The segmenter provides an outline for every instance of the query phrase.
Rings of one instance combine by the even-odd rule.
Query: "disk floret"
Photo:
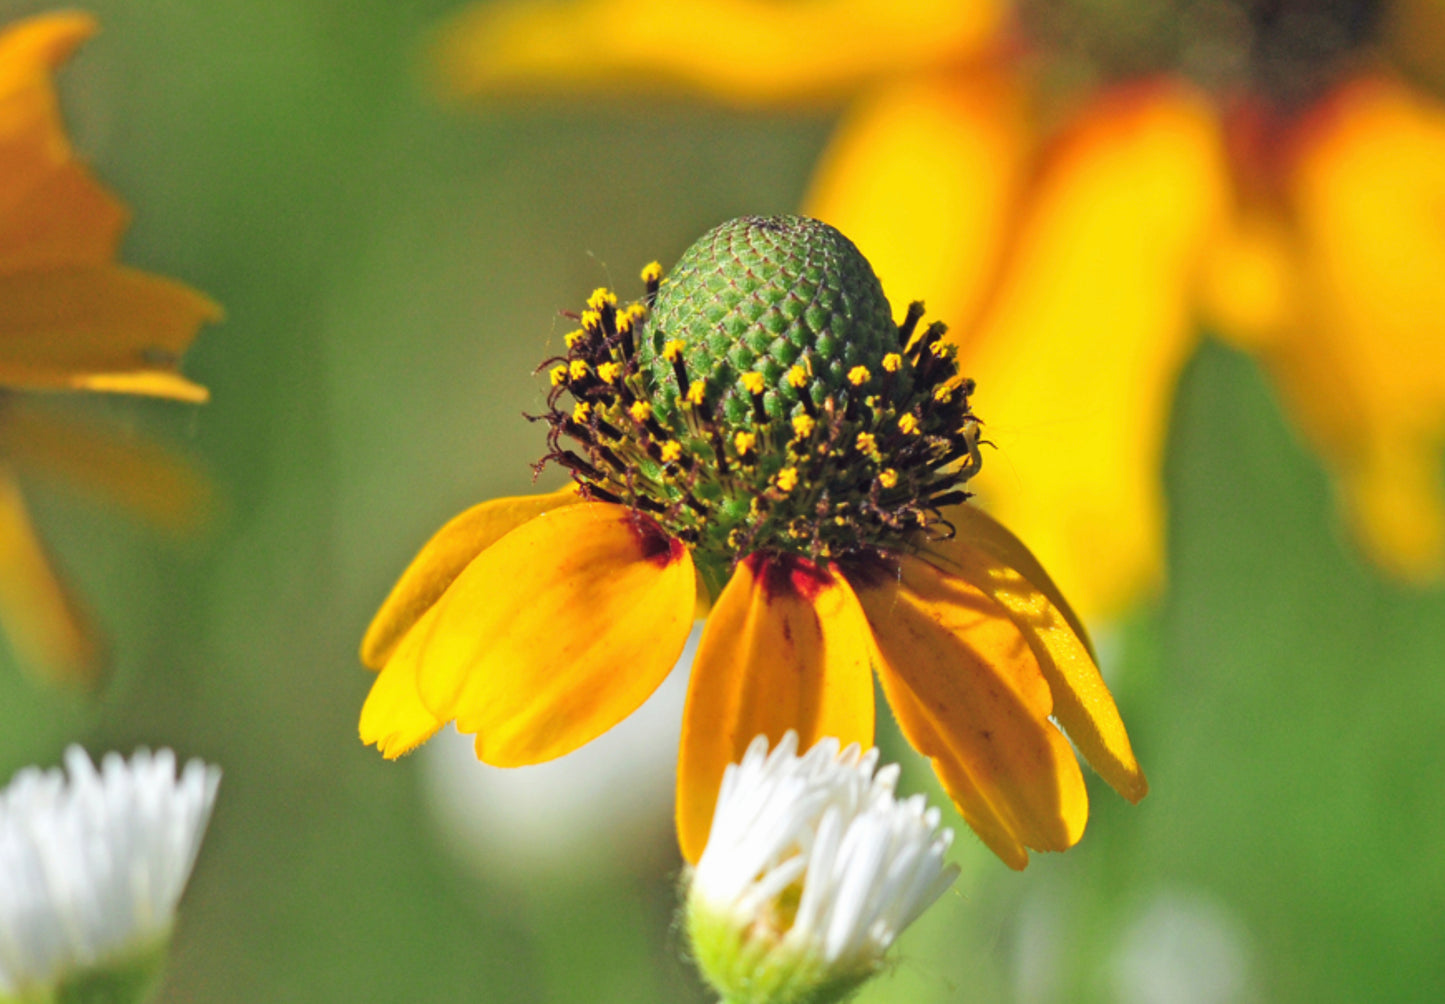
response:
[[[913,531],[942,528],[939,509],[969,497],[963,486],[979,469],[979,423],[968,407],[974,383],[961,376],[942,322],[923,325],[924,305],[913,302],[897,324],[875,275],[852,243],[826,224],[797,217],[747,218],[724,224],[692,246],[665,281],[656,263],[643,270],[643,299],[622,307],[609,289],[595,290],[560,355],[544,363],[551,385],[547,414],[550,452],[545,459],[569,468],[585,496],[631,507],[694,548],[703,565],[729,566],[737,558],[760,551],[794,554],[822,562],[898,550]]]

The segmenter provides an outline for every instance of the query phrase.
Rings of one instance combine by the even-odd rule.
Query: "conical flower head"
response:
[[[960,375],[940,322],[919,330],[923,307],[916,302],[897,323],[877,278],[855,246],[837,230],[813,219],[744,217],[715,228],[692,246],[665,280],[658,265],[644,269],[645,300],[622,308],[609,290],[597,290],[580,316],[582,328],[566,336],[567,354],[549,361],[552,459],[571,469],[585,496],[626,505],[651,519],[666,537],[688,544],[714,594],[737,558],[758,552],[795,555],[820,563],[893,551],[913,533],[941,520],[940,508],[968,497],[962,486],[979,469],[978,424],[968,406],[973,384]],[[574,399],[570,412],[558,406],[564,391]],[[563,448],[564,436],[582,447]]]
[[[764,217],[750,216],[733,220],[711,230],[688,249],[662,283],[638,354],[662,389],[659,411],[676,415],[678,393],[671,383],[672,368],[661,352],[673,339],[682,342],[681,357],[694,380],[704,380],[720,419],[738,430],[746,429],[753,416],[752,396],[741,380],[745,373],[760,373],[765,381],[764,406],[770,418],[786,420],[798,409],[802,390],[786,379],[792,366],[802,363],[812,380],[806,389],[818,407],[833,393],[839,400],[880,390],[883,356],[897,350],[897,330],[888,301],[871,266],[849,239],[826,223],[799,216]],[[859,387],[849,383],[848,373],[861,365],[871,377]]]

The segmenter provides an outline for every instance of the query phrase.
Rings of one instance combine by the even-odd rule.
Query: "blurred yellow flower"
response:
[[[100,664],[100,650],[83,614],[58,578],[32,524],[16,482],[17,471],[62,476],[167,521],[192,518],[202,489],[185,468],[158,447],[115,437],[45,410],[34,391],[95,391],[203,401],[207,391],[177,373],[179,359],[202,323],[218,319],[220,311],[210,300],[177,283],[116,264],[113,259],[128,217],[123,206],[76,160],[65,135],[51,74],[96,27],[89,15],[57,12],[18,22],[0,31],[0,623],[19,661],[50,677],[81,682],[93,682]]]
[[[889,287],[921,291],[933,313],[952,322],[1003,470],[981,489],[992,511],[1027,539],[1086,614],[1110,613],[1157,586],[1162,574],[1162,453],[1175,383],[1204,329],[1257,356],[1337,483],[1346,512],[1366,550],[1383,568],[1412,579],[1438,575],[1445,557],[1441,464],[1445,409],[1445,107],[1384,66],[1382,37],[1415,68],[1442,50],[1401,25],[1428,23],[1428,3],[1259,4],[1241,0],[1098,4],[1069,0],[883,2],[879,0],[569,0],[509,1],[468,9],[444,33],[438,56],[446,85],[462,93],[687,89],[733,105],[846,102],[844,116],[816,171],[805,210],[851,234]]]

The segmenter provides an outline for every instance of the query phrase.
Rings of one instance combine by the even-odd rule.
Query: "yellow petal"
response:
[[[1445,571],[1445,511],[1440,464],[1445,438],[1445,191],[1445,106],[1394,83],[1368,80],[1343,90],[1304,128],[1289,185],[1301,259],[1302,311],[1289,337],[1264,356],[1304,428],[1341,481],[1358,530],[1372,555],[1386,568],[1409,577],[1428,577]]]
[[[1069,615],[1051,599],[1051,591],[1035,585],[1027,571],[1000,557],[989,543],[1004,540],[1010,548],[1022,546],[1000,527],[988,537],[978,537],[968,531],[985,523],[976,520],[959,527],[953,539],[927,543],[923,556],[941,568],[965,581],[1006,611],[1035,656],[1053,698],[1053,714],[1087,760],[1121,795],[1136,803],[1147,793],[1147,783],[1137,761],[1116,706],[1083,638],[1071,625]]]
[[[127,506],[143,516],[173,530],[195,529],[210,512],[213,499],[209,483],[180,457],[164,447],[127,433],[112,433],[94,425],[12,400],[0,416],[0,455],[25,473],[60,478],[74,486]]]
[[[49,172],[19,198],[0,207],[0,274],[68,265],[101,264],[111,260],[128,218],[125,208],[90,176],[89,172],[75,162],[65,162]]]
[[[995,272],[1020,185],[1027,143],[1018,88],[993,76],[950,74],[910,79],[868,95],[849,110],[814,175],[804,211],[837,227],[855,242],[878,274],[897,311],[913,300],[925,300],[931,316],[963,330],[973,321]]]
[[[359,722],[359,734],[363,743],[377,746],[386,759],[396,759],[430,738],[443,724],[422,702],[417,686],[418,658],[436,613],[435,606],[424,613],[416,625],[416,629],[403,638],[377,676],[364,703]]]
[[[0,276],[0,384],[23,387],[70,387],[77,377],[112,372],[173,370],[202,323],[220,319],[220,309],[199,293],[166,279],[114,265],[40,270]]]
[[[30,520],[23,498],[8,472],[0,468],[0,624],[19,662],[53,681],[93,686],[97,683],[104,657],[88,621],[56,574]]]
[[[1003,608],[968,583],[917,557],[901,558],[898,575],[854,582],[877,644],[880,680],[906,738],[934,762],[941,781],[973,821],[983,808],[1014,840],[1037,850],[1064,850],[1078,841],[1087,819],[1087,794],[1070,744],[1049,720],[1052,698],[1035,656]],[[958,777],[966,778],[973,791],[947,787]]]
[[[376,614],[361,643],[361,662],[372,669],[382,669],[401,639],[445,591],[475,557],[509,532],[545,512],[581,501],[574,488],[569,487],[547,494],[496,499],[472,507],[448,522],[428,541],[403,573]]]
[[[464,94],[514,91],[571,93],[584,90],[606,92],[691,90],[734,105],[812,101],[844,95],[871,80],[960,60],[978,52],[995,34],[1003,11],[999,0],[914,0],[903,4],[877,0],[812,0],[787,4],[764,0],[552,0],[548,2],[509,1],[471,6],[446,28],[436,56],[445,88]]]
[[[461,732],[475,733],[478,758],[497,766],[518,766],[557,758],[596,737],[636,709],[663,680],[680,654],[693,620],[695,586],[693,562],[685,547],[664,537],[656,526],[619,505],[586,503],[550,510],[506,535],[472,561],[456,579],[437,606],[437,620],[424,639],[417,682],[423,700],[439,720],[455,718]]]
[[[162,398],[194,404],[206,403],[210,397],[209,389],[176,373],[159,371],[143,371],[131,373],[112,373],[77,375],[71,378],[68,385],[74,389],[105,393],[142,396]]]
[[[0,96],[24,87],[38,76],[43,76],[66,60],[78,45],[95,33],[97,25],[91,15],[76,10],[38,15],[15,22],[0,32]]]
[[[45,178],[71,158],[70,147],[64,133],[51,74],[96,27],[91,17],[77,12],[38,16],[17,22],[0,31],[0,180],[0,214],[28,199]]]
[[[873,743],[874,710],[867,623],[847,582],[804,561],[788,562],[753,556],[739,564],[721,593],[707,623],[694,664],[683,722],[676,807],[679,838],[685,858],[696,863],[706,843],[725,766],[738,761],[754,737],[765,734],[775,744],[789,728],[797,731],[804,751],[826,735],[867,748]]]
[[[975,403],[997,452],[987,455],[985,475],[972,483],[999,518],[1026,539],[1085,615],[1115,612],[1162,576],[1162,501],[1160,467],[1174,384],[1197,338],[1191,312],[1201,250],[1221,217],[1226,179],[1217,127],[1207,106],[1188,92],[1161,87],[1105,98],[1083,116],[1043,168],[995,301],[975,335],[962,337],[962,369],[979,381]]]

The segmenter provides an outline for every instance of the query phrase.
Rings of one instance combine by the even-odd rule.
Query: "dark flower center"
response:
[[[545,363],[552,386],[548,411],[550,460],[569,468],[585,495],[645,512],[667,534],[692,546],[710,585],[720,584],[734,561],[755,552],[794,555],[820,562],[885,553],[903,545],[908,533],[941,524],[940,508],[969,497],[962,485],[979,469],[979,424],[968,406],[973,383],[960,375],[942,323],[921,327],[923,305],[915,302],[898,324],[872,270],[850,241],[832,227],[801,217],[745,218],[717,227],[689,249],[664,281],[656,265],[644,270],[644,300],[621,308],[610,291],[596,290],[566,343],[566,353]]]
[[[1246,96],[1265,101],[1281,112],[1295,111],[1318,98],[1346,73],[1357,67],[1382,27],[1385,4],[1379,0],[1022,0],[1021,18],[1026,34],[1042,48],[1067,78],[1090,77],[1108,81],[1162,72],[1181,72],[1206,88],[1229,97]]]

